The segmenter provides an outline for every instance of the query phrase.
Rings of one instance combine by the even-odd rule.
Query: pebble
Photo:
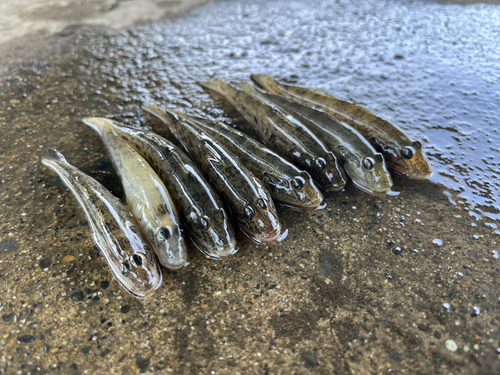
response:
[[[73,261],[77,259],[76,258],[74,255],[67,255],[63,257],[61,261],[63,263],[68,263]]]
[[[433,242],[434,244],[438,246],[442,246],[443,244],[442,240],[438,239],[434,239]]]
[[[455,352],[456,351],[458,347],[455,341],[453,340],[447,340],[445,344],[447,349],[451,351],[451,352]]]
[[[77,292],[76,292],[72,294],[71,298],[75,301],[79,301],[83,300],[84,296],[84,293],[81,291]]]

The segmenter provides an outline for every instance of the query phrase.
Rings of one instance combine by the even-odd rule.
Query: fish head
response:
[[[171,270],[178,270],[188,265],[187,248],[185,243],[183,231],[177,224],[172,221],[170,215],[162,218],[158,218],[160,225],[156,226],[151,225],[146,237],[151,240],[151,244],[155,250],[161,264],[165,267]]]
[[[131,294],[139,298],[143,298],[149,293],[159,288],[162,282],[162,274],[156,257],[153,250],[144,238],[135,225],[129,225],[126,238],[120,239],[113,236],[112,245],[117,251],[102,251],[107,259],[109,256],[108,263],[112,272],[119,283]]]
[[[224,208],[220,207],[211,215],[199,215],[198,213],[192,212],[189,218],[192,230],[190,236],[196,246],[206,255],[216,259],[234,254],[237,250],[237,245],[233,228],[231,221]]]
[[[274,198],[279,201],[296,207],[313,208],[319,206],[323,200],[323,195],[312,179],[308,172],[303,171],[294,176],[286,175],[281,175],[265,172],[262,180],[264,184]]]
[[[243,212],[238,212],[235,216],[239,226],[250,238],[257,242],[263,242],[277,240],[281,234],[281,226],[274,203],[268,191],[256,180],[258,186],[256,195],[254,193],[251,200],[245,202],[243,206]]]
[[[433,170],[431,165],[424,153],[422,149],[422,145],[419,141],[415,141],[410,144],[405,145],[398,150],[395,150],[387,159],[388,165],[397,172],[407,176],[410,178],[419,179],[424,179],[432,175]]]
[[[352,180],[354,184],[363,190],[370,192],[387,192],[392,186],[392,181],[383,156],[379,153],[375,153],[369,156],[368,156],[351,151],[344,147],[340,147],[340,152],[343,162],[343,166],[346,172]]]
[[[345,187],[347,180],[342,168],[339,163],[337,157],[332,152],[328,152],[324,157],[317,157],[311,160],[309,164],[310,166],[307,170],[316,182],[328,192],[341,190]]]

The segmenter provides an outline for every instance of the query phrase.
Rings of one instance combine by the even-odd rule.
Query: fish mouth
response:
[[[236,241],[232,242],[229,244],[211,247],[207,247],[193,241],[194,245],[206,256],[216,260],[225,257],[235,254],[239,249],[237,245]]]
[[[389,191],[392,187],[392,182],[387,182],[383,184],[368,184],[367,185],[366,180],[360,179],[356,179],[352,178],[352,181],[355,186],[361,190],[370,194],[375,193],[385,193]],[[361,180],[362,182],[359,181]]]
[[[162,263],[163,266],[172,271],[176,271],[181,269],[186,266],[190,264],[189,263],[187,260],[183,259],[173,259]]]
[[[246,233],[251,239],[259,243],[266,242],[272,242],[277,240],[281,235],[281,229],[282,231],[281,225],[278,225],[275,229],[269,232],[264,233],[260,233],[252,235],[252,236]]]
[[[234,244],[217,247],[215,251],[218,257],[224,257],[232,255],[236,253],[239,249],[236,245],[236,243],[234,243]]]

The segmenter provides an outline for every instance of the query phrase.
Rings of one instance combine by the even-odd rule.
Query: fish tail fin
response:
[[[227,94],[230,89],[230,86],[225,82],[221,80],[214,80],[210,81],[198,82],[203,88],[212,90],[224,95]]]
[[[49,149],[46,156],[42,158],[42,163],[47,166],[48,166],[56,164],[69,164],[63,155],[55,149]]]
[[[264,89],[269,91],[273,89],[271,88],[276,85],[276,82],[271,76],[263,74],[251,74],[250,77],[257,85]]]
[[[251,83],[247,82],[239,82],[231,81],[230,84],[239,88],[246,92],[250,93],[254,92],[255,88]]]
[[[153,116],[154,118],[159,120],[166,125],[170,126],[173,122],[178,121],[179,117],[179,116],[176,111],[169,111],[157,106],[144,105],[142,108],[146,113]]]
[[[90,127],[94,130],[101,135],[102,135],[104,129],[109,126],[114,126],[113,121],[102,117],[87,117],[82,120],[82,122]]]

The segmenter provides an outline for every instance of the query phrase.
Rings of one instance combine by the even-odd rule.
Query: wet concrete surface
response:
[[[12,67],[0,83],[0,122],[3,133],[0,143],[0,282],[0,369],[5,373],[153,373],[198,374],[381,373],[498,374],[500,337],[496,203],[499,187],[497,177],[498,71],[498,7],[479,4],[465,6],[423,2],[307,2],[224,1],[199,7],[175,21],[137,26],[122,30],[71,28],[56,36],[37,58]],[[140,302],[121,290],[94,247],[85,218],[70,192],[39,161],[48,148],[56,147],[71,162],[121,196],[122,190],[103,144],[93,132],[78,121],[84,116],[108,116],[135,126],[149,126],[140,109],[141,104],[157,104],[196,112],[201,110],[248,130],[246,124],[219,101],[214,102],[195,82],[204,78],[247,79],[251,72],[264,72],[282,79],[324,89],[363,104],[398,123],[414,137],[424,140],[436,172],[431,181],[414,181],[394,175],[396,195],[369,195],[350,186],[340,193],[328,195],[326,209],[309,214],[280,207],[279,212],[290,236],[278,246],[261,247],[240,236],[240,252],[221,262],[207,260],[193,248],[188,269],[164,274],[164,284],[152,297]]]

